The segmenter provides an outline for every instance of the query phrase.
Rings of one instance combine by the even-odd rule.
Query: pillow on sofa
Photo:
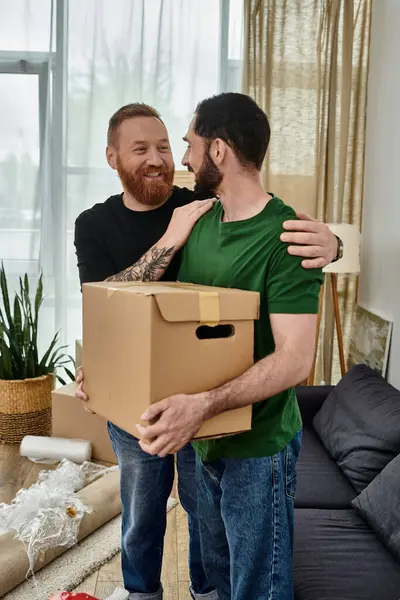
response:
[[[400,559],[400,514],[399,510],[400,488],[400,454],[388,464],[380,474],[352,501],[352,505],[386,546]]]
[[[325,447],[344,473],[357,492],[361,492],[400,451],[400,393],[376,372],[364,365],[357,365],[346,374],[330,394],[313,420],[314,428]]]

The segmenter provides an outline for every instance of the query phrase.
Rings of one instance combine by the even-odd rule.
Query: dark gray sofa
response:
[[[358,365],[348,372],[335,388],[329,386],[297,388],[297,395],[303,418],[303,446],[298,460],[295,511],[294,575],[296,600],[400,600],[400,393],[375,372],[363,365]]]

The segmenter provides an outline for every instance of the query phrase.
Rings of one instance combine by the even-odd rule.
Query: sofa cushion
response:
[[[384,543],[397,557],[400,562],[400,513],[399,509],[400,491],[400,454],[388,464],[385,468],[363,491],[360,495],[353,500],[353,505],[362,517],[370,526]]]
[[[310,426],[305,426],[303,430],[303,441],[297,465],[297,486],[295,500],[295,506],[300,508],[351,508],[351,502],[356,495],[355,491],[324,447],[316,434]]]
[[[373,532],[352,509],[344,510],[324,510],[296,509],[295,514],[294,573],[296,600],[398,600],[400,596],[400,565],[378,539]]]
[[[377,373],[365,365],[357,365],[345,375],[329,396],[313,420],[313,425],[324,445],[357,491],[361,492],[400,451],[400,393]]]
[[[327,385],[315,386],[304,386],[296,386],[296,395],[301,414],[303,425],[312,425],[313,418],[320,409],[328,396],[334,388],[334,386]]]

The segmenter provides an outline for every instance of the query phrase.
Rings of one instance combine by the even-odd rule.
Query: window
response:
[[[41,203],[39,194],[40,186],[40,173],[42,165],[42,151],[44,143],[45,121],[49,64],[47,55],[33,52],[22,54],[7,52],[0,52],[0,114],[7,116],[0,121],[0,254],[9,272],[16,273],[26,272],[37,273],[39,260]]]
[[[0,51],[25,52],[48,52],[50,47],[51,21],[52,6],[56,4],[51,0],[0,0]]]
[[[120,182],[105,160],[106,132],[110,116],[125,103],[141,101],[154,105],[161,113],[169,131],[177,169],[185,148],[182,138],[195,108],[201,99],[219,92],[241,89],[242,0],[87,0],[0,0],[0,107],[3,118],[0,125],[0,260],[5,260],[8,273],[37,275],[41,269],[45,273],[46,308],[46,327],[50,333],[60,327],[68,344],[80,335],[81,300],[73,239],[75,219],[83,210],[121,190]]]

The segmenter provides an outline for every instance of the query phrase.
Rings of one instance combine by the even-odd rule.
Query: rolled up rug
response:
[[[79,528],[78,541],[82,540],[121,512],[121,505],[119,487],[119,470],[107,474],[87,486],[76,494],[82,502],[92,508],[92,512],[84,516]],[[23,544],[14,538],[14,533],[7,533],[0,536],[0,598],[25,580],[29,567],[28,557]],[[35,566],[36,572],[69,549],[65,547],[57,547],[47,551],[43,556],[39,558]]]

